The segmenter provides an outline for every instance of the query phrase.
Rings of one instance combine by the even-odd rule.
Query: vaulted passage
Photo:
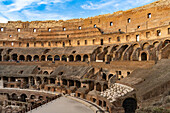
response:
[[[147,55],[144,51],[141,55],[141,59],[142,61],[146,61],[147,59]]]
[[[76,61],[81,61],[81,56],[79,55],[76,56]]]
[[[60,58],[57,54],[54,58],[54,61],[60,61]]]
[[[125,111],[125,113],[135,113],[135,111],[137,108],[137,101],[135,99],[131,98],[126,98],[128,99],[125,99],[123,103],[123,107]]]
[[[74,61],[74,56],[72,55],[69,56],[69,61]]]
[[[12,60],[17,61],[17,60],[18,55],[17,54],[13,54],[12,56]]]

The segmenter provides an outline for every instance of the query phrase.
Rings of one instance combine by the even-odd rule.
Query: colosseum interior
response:
[[[56,99],[62,96],[66,96],[79,99],[87,102],[94,106],[99,110],[95,113],[136,113],[152,113],[156,108],[165,109],[169,112],[170,106],[170,0],[160,0],[150,4],[125,11],[120,11],[110,14],[101,15],[93,17],[67,20],[52,21],[33,21],[29,22],[15,21],[8,21],[8,23],[0,23],[0,109],[2,113],[24,113]]]

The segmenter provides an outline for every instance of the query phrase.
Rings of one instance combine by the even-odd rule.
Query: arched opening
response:
[[[61,56],[58,55],[54,56],[54,61],[60,61],[60,57]]]
[[[39,96],[38,100],[39,98],[39,100],[43,100],[43,96]]]
[[[144,43],[143,46],[143,50],[149,47],[149,43]]]
[[[22,94],[20,97],[20,99],[22,102],[26,102],[27,95],[26,94]]]
[[[44,77],[44,83],[48,83],[48,78],[46,77]]]
[[[103,39],[101,39],[101,45],[103,45]]]
[[[108,87],[108,85],[106,84],[104,84],[103,89],[103,91],[107,89]]]
[[[88,61],[88,55],[84,55],[83,57],[83,61],[86,62]]]
[[[36,98],[35,95],[31,95],[30,98],[31,99],[35,99]]]
[[[107,74],[103,73],[102,79],[106,80],[106,75]]]
[[[63,55],[62,57],[62,61],[67,61],[67,59],[66,55]]]
[[[101,91],[101,87],[100,83],[97,83],[96,86],[96,91]]]
[[[170,42],[170,40],[165,40],[163,43],[162,48],[169,44]]]
[[[47,61],[52,61],[53,59],[54,58],[50,55],[47,56]]]
[[[108,79],[109,80],[113,75],[114,74],[109,74]]]
[[[38,78],[36,79],[39,85],[40,84],[43,82],[41,82],[41,78],[40,77],[36,77]]]
[[[67,80],[65,79],[62,80],[63,85],[67,85]]]
[[[125,113],[135,113],[135,111],[137,108],[137,101],[135,99],[131,98],[126,98],[128,99],[125,99],[123,103],[123,107],[125,111]]]
[[[81,61],[81,56],[79,55],[76,56],[76,61]]]
[[[76,85],[79,89],[81,86],[81,82],[80,81],[76,81]]]
[[[43,74],[48,75],[49,74],[48,71],[44,71]]]
[[[34,56],[34,61],[39,61],[39,56],[37,55]]]
[[[0,54],[0,61],[2,61],[2,56]]]
[[[19,58],[20,61],[24,61],[25,60],[25,56],[24,55],[20,55]]]
[[[70,62],[74,61],[74,56],[72,55],[69,56],[69,60]]]
[[[50,84],[55,84],[55,79],[54,78],[50,78]]]
[[[18,98],[17,94],[13,93],[12,96],[12,100],[13,100],[17,101],[18,99]]]
[[[146,61],[147,59],[147,55],[144,51],[141,55],[141,59],[142,61]]]
[[[74,81],[73,80],[69,80],[69,86],[74,86]]]
[[[10,59],[11,58],[7,55],[4,55],[3,57],[4,61],[9,61]]]
[[[45,61],[45,55],[42,55],[41,57],[41,61]]]
[[[156,47],[159,45],[159,42],[157,41],[153,43],[153,46]]]
[[[32,56],[31,55],[27,55],[26,60],[27,61],[31,61],[32,60]]]
[[[18,55],[17,54],[13,54],[12,56],[12,60],[17,61],[17,60]]]

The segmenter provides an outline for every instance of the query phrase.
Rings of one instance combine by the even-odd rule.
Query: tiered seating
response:
[[[134,91],[134,88],[132,88],[128,86],[122,84],[116,83],[114,83],[114,85],[113,83],[109,89],[105,89],[107,90],[103,92],[101,92],[101,96],[102,96],[108,99],[108,101],[109,99],[111,103],[115,101],[116,101],[117,98],[124,96],[128,93]]]

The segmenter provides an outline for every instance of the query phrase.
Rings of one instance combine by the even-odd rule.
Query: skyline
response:
[[[111,14],[114,12],[122,10],[124,11],[130,9],[137,7],[139,7],[153,2],[157,0],[144,0],[146,1],[140,0],[91,0],[86,0],[82,1],[78,0],[1,0],[0,3],[0,23],[5,23],[8,21],[15,21],[19,20],[24,21],[35,21],[54,20],[64,20],[82,18],[93,17],[99,15],[106,14],[110,13]]]

